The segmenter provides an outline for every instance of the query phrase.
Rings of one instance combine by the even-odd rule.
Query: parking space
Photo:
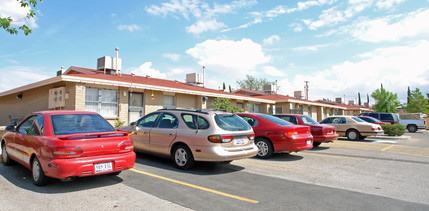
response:
[[[80,178],[73,182],[65,183],[56,180],[46,187],[36,187],[31,183],[29,171],[19,166],[7,167],[0,165],[1,197],[5,199],[6,208],[22,208],[26,205],[19,200],[23,196],[31,197],[31,202],[37,208],[55,209],[58,203],[49,205],[38,200],[66,200],[67,204],[79,203],[75,207],[94,207],[93,201],[84,197],[91,197],[99,202],[102,209],[139,209],[144,206],[162,210],[183,210],[187,209],[200,210],[206,209],[217,210],[238,210],[255,209],[259,210],[278,209],[315,209],[330,210],[361,209],[382,210],[390,209],[403,210],[429,210],[429,197],[426,193],[429,188],[429,172],[427,168],[429,161],[428,147],[424,147],[429,133],[423,132],[415,134],[406,134],[412,137],[408,140],[369,139],[365,141],[350,141],[342,139],[332,143],[325,143],[314,149],[288,154],[275,154],[272,158],[266,159],[253,158],[234,161],[230,164],[212,163],[197,163],[192,170],[185,171],[174,168],[171,160],[139,153],[134,168],[117,176],[107,176]]]

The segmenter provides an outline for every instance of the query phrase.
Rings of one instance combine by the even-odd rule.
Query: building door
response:
[[[138,119],[144,115],[144,110],[143,93],[129,92],[129,107],[128,105],[129,110],[128,119],[129,123],[137,121]]]

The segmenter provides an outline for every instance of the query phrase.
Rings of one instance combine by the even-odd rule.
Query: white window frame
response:
[[[118,100],[119,102],[118,96],[119,98],[118,90],[110,89],[102,89],[98,88],[86,87],[85,98],[85,111],[90,111],[98,113],[102,116],[105,117],[118,117],[118,115],[119,111],[118,110],[119,106]],[[101,93],[101,92],[105,92],[105,91],[114,93],[113,101],[104,101],[103,97]],[[87,96],[89,90],[97,91],[97,100],[93,101],[88,100],[89,96]],[[90,104],[96,104],[96,108],[93,107],[95,106],[90,106]],[[110,109],[110,111],[109,112],[109,107],[111,108],[113,105],[114,109]]]

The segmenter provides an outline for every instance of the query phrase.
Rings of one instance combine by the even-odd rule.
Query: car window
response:
[[[250,126],[245,120],[234,114],[216,114],[215,117],[215,121],[216,123],[221,129],[229,131],[239,131],[250,130],[251,128]]]
[[[32,116],[23,122],[17,129],[18,133],[24,134],[27,135],[35,135],[36,132],[33,127],[34,121],[36,120],[37,116],[38,115],[33,115],[35,116]]]
[[[264,114],[260,114],[256,116],[263,118],[280,126],[290,125],[294,125],[292,123],[287,121],[283,119],[268,115]]]
[[[149,114],[143,117],[142,119],[138,120],[137,125],[137,126],[142,127],[153,127],[156,120],[160,114],[161,113],[152,113],[154,114]]]
[[[377,113],[369,113],[369,116],[373,117],[377,119],[379,118]]]
[[[164,113],[161,117],[159,121],[158,122],[158,128],[170,128],[168,129],[177,128],[178,126],[178,120],[174,115],[166,113]]]
[[[294,116],[277,116],[281,118],[282,118],[282,119],[292,123],[294,124],[298,124],[297,121],[296,117]]]
[[[207,120],[203,117],[199,116],[200,115],[188,114],[185,113],[181,115],[182,117],[182,118],[188,127],[192,129],[207,129],[209,128],[209,124]],[[198,124],[195,123],[199,122],[198,123]]]
[[[57,114],[55,115],[51,115],[51,117],[54,133],[56,135],[63,135],[85,133],[109,132],[117,131],[104,118],[97,114]]]
[[[315,121],[315,120],[308,116],[301,116],[301,119],[304,124],[315,125],[319,123]]]
[[[250,126],[255,127],[258,125],[258,121],[255,119],[254,118],[242,115],[239,116],[244,119]]]
[[[339,117],[339,124],[346,124],[347,122],[347,121],[345,117],[341,117],[340,119]]]
[[[357,122],[365,122],[365,121],[357,117],[356,117],[352,116],[354,117],[350,117]]]
[[[394,121],[393,116],[390,114],[380,114],[380,120],[385,121]]]
[[[333,118],[327,118],[323,120],[319,123],[324,124],[332,124],[333,123],[332,119],[333,121]]]

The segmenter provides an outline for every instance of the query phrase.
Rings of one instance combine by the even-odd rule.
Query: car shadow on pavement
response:
[[[144,153],[136,153],[136,163],[156,168],[166,170],[184,173],[188,173],[198,175],[214,175],[225,174],[243,170],[245,168],[234,164],[234,160],[230,163],[220,162],[196,162],[192,168],[188,170],[183,170],[177,169],[174,165],[172,160],[168,158],[161,157]]]
[[[73,181],[67,182],[63,182],[58,179],[48,178],[48,185],[39,187],[33,184],[32,177],[32,172],[23,166],[19,164],[15,164],[11,166],[5,166],[1,164],[0,167],[0,175],[14,185],[23,189],[39,193],[64,193],[73,192],[113,185],[120,183],[123,181],[119,176],[107,175],[101,175],[85,177],[77,178]]]
[[[311,148],[313,149],[308,149],[311,151],[322,151],[330,149],[330,147],[322,146],[318,146],[316,147]]]
[[[290,161],[295,161],[303,159],[303,156],[300,155],[296,153],[274,153],[271,157],[266,159],[262,159],[255,157],[254,157],[250,159],[256,160],[260,160],[260,161],[264,160],[273,161],[285,162]]]

